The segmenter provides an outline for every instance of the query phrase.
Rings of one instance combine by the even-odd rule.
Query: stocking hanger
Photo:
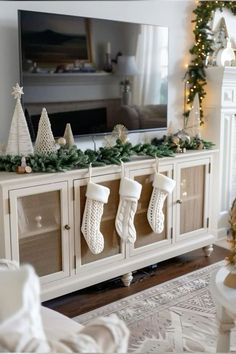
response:
[[[157,173],[159,173],[159,159],[156,155],[155,160],[155,162],[154,167]]]
[[[91,182],[92,178],[92,163],[90,163],[89,166],[89,172],[88,170],[89,174],[89,182]]]
[[[125,177],[125,165],[123,161],[121,159],[121,176],[124,177]]]

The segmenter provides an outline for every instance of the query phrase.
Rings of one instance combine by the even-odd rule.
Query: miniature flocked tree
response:
[[[23,92],[23,87],[20,87],[18,83],[17,83],[13,90],[12,94],[16,100],[16,104],[11,124],[8,141],[6,149],[6,155],[24,155],[26,156],[33,153],[33,147],[30,136],[25,116],[22,107],[20,99]]]
[[[46,155],[51,153],[56,152],[57,149],[51,128],[51,126],[46,109],[44,108],[43,108],[39,122],[37,135],[35,145],[35,153],[38,153]]]

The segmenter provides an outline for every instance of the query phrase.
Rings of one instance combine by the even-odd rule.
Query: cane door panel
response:
[[[155,171],[152,167],[150,168],[142,169],[135,171],[131,171],[131,178],[142,184],[142,190],[140,198],[138,204],[137,210],[134,221],[135,226],[136,230],[136,242],[130,246],[131,255],[133,255],[145,252],[154,251],[158,248],[162,247],[171,243],[172,226],[172,212],[171,208],[172,202],[172,195],[168,196],[165,200],[162,210],[164,214],[164,230],[159,234],[154,232],[149,224],[147,217],[147,214],[149,203],[152,195],[153,187],[152,185]],[[161,167],[159,172],[171,178],[173,170],[172,166],[163,167],[165,166]]]
[[[68,197],[67,182],[61,182],[47,185],[43,185],[15,190],[9,191],[10,203],[10,223],[12,238],[12,250],[13,258],[23,264],[28,263],[34,266],[36,272],[41,278],[41,282],[45,283],[69,276],[69,261],[70,257],[69,250],[69,243],[70,235],[68,221]]]
[[[179,182],[177,188],[177,194],[176,207],[177,219],[176,217],[177,225],[176,236],[177,240],[182,240],[189,237],[195,237],[203,232],[206,232],[208,225],[208,218],[209,214],[208,205],[209,181],[209,159],[205,159],[200,162],[196,161],[192,163],[182,163],[177,165],[177,174]]]
[[[124,258],[124,245],[115,228],[115,219],[119,203],[119,196],[120,174],[113,174],[92,178],[93,182],[106,187],[110,188],[110,194],[108,199],[108,203],[103,205],[104,208],[100,226],[100,231],[104,238],[104,248],[102,252],[98,254],[93,254],[89,248],[85,238],[81,231],[82,222],[85,209],[86,197],[86,191],[88,179],[74,180],[75,196],[75,236],[77,269],[85,269],[97,267],[94,264],[100,265],[112,263],[116,260]]]

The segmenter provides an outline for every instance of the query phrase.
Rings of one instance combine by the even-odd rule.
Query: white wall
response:
[[[191,21],[192,11],[196,5],[194,0],[157,0],[153,1],[46,1],[42,2],[38,1],[0,1],[0,143],[6,143],[15,102],[10,94],[13,86],[19,79],[18,41],[17,20],[17,9],[61,13],[82,16],[102,18],[150,24],[154,24],[169,27],[169,66],[168,119],[169,123],[172,122],[175,128],[182,128],[183,98],[183,78],[185,70],[185,65],[188,63],[189,57],[188,51],[192,42],[192,28]],[[135,134],[131,137],[134,141],[147,137],[147,133],[145,134]]]

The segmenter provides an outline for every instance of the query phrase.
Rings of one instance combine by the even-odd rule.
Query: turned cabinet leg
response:
[[[133,279],[132,272],[131,272],[124,274],[121,278],[122,281],[124,286],[129,287]]]
[[[212,244],[208,246],[206,246],[202,248],[204,253],[206,257],[210,257],[213,252],[214,249]]]

